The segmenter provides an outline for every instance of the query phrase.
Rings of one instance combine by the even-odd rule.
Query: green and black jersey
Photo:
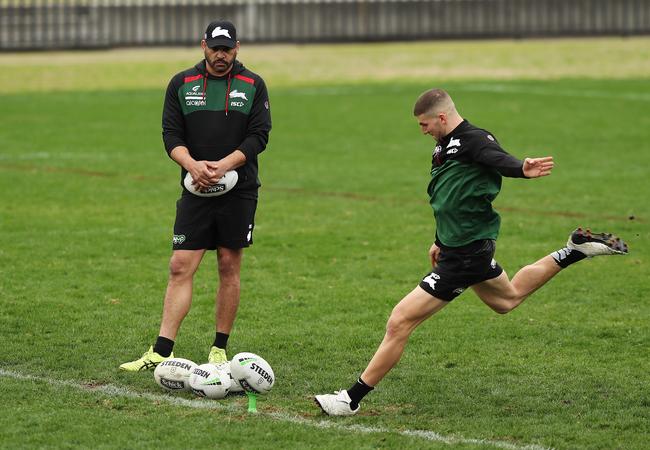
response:
[[[166,94],[162,119],[163,137],[165,148],[168,154],[177,146],[186,146],[194,159],[216,161],[239,149],[246,155],[246,163],[237,170],[239,177],[238,183],[231,192],[245,198],[257,198],[257,191],[260,184],[258,173],[258,154],[265,149],[271,128],[271,118],[267,88],[261,77],[247,69],[240,62],[235,61],[231,72],[223,77],[214,77],[207,72],[205,59],[191,68],[175,75],[169,83]],[[183,168],[181,174],[181,185],[186,172]]]
[[[476,127],[465,120],[451,132],[439,141],[433,153],[431,176],[428,191],[436,222],[436,243],[442,247],[463,247],[475,241],[497,238],[500,224],[500,217],[492,207],[492,202],[500,192],[502,176],[513,177],[523,177],[523,162],[515,158],[502,149],[495,137],[487,131]]]

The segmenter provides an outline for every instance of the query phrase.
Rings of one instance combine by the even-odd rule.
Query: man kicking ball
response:
[[[493,258],[501,217],[492,209],[492,202],[500,192],[502,176],[520,178],[536,178],[550,175],[554,165],[552,157],[517,159],[504,151],[492,134],[471,124],[460,116],[450,96],[442,89],[431,89],[420,96],[414,105],[414,114],[423,133],[430,135],[438,142],[433,154],[431,176],[428,191],[436,222],[436,239],[429,251],[433,271],[423,278],[419,285],[395,306],[388,320],[384,338],[370,362],[357,381],[347,390],[315,396],[316,403],[326,414],[334,416],[353,415],[359,411],[361,400],[381,381],[400,359],[410,335],[417,326],[440,310],[470,286],[482,301],[499,314],[504,314],[511,311],[563,269],[588,257],[628,253],[627,245],[619,238],[608,233],[596,233],[579,228],[571,233],[566,246],[521,269],[511,280]]]

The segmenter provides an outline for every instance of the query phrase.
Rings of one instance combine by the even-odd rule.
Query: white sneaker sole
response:
[[[609,255],[618,254],[623,255],[628,253],[628,246],[622,239],[610,233],[592,233],[590,229],[583,230],[582,228],[577,228],[570,236],[567,242],[567,247],[574,250],[580,251],[589,257],[601,255]]]

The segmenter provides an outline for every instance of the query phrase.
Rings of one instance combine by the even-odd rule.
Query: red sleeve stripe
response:
[[[186,83],[194,81],[203,77],[202,75],[197,75],[193,76],[188,76],[184,78],[184,83]]]
[[[235,78],[241,80],[249,84],[254,85],[254,79],[241,75],[235,75],[234,79]]]

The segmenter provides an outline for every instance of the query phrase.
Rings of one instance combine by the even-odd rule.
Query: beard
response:
[[[234,57],[233,60],[229,62],[225,60],[211,60],[209,63],[213,70],[218,73],[224,73],[229,71],[232,67],[233,66],[236,59]]]

